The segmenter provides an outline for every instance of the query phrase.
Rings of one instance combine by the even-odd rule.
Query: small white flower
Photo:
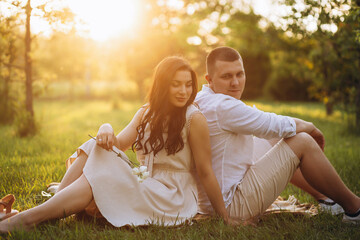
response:
[[[143,173],[147,171],[147,166],[140,166],[139,170],[142,174]]]
[[[149,177],[149,172],[147,171],[145,172],[143,172],[142,175],[142,179],[144,179],[144,180]]]
[[[132,174],[134,175],[138,175],[140,173],[139,168],[135,167],[133,168],[132,169]]]
[[[141,167],[136,167],[132,168],[132,174],[136,176],[139,183],[142,183],[145,179],[149,177],[149,172],[147,171],[147,167],[145,166],[139,166]]]
[[[143,181],[143,179],[139,176],[138,175],[137,179],[139,183],[142,183]]]

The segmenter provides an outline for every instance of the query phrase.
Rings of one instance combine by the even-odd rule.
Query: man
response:
[[[225,204],[230,217],[239,218],[246,220],[263,213],[280,194],[296,172],[294,183],[310,191],[320,199],[327,196],[343,207],[346,213],[343,219],[345,221],[360,221],[360,198],[352,193],[341,180],[323,152],[325,142],[321,131],[312,124],[303,120],[261,111],[244,104],[240,99],[245,87],[245,72],[241,55],[235,50],[228,47],[219,47],[210,52],[207,58],[207,73],[206,78],[208,82],[198,94],[195,101],[207,119],[209,128],[212,151],[212,164],[221,188]],[[212,213],[211,205],[203,190],[199,188],[199,213]],[[255,159],[263,146],[264,140],[260,139],[281,139],[273,147],[259,158]]]

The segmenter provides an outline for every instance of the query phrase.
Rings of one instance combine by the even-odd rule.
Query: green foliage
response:
[[[0,123],[5,124],[12,123],[14,119],[17,105],[17,94],[19,93],[13,85],[13,81],[19,80],[20,76],[20,71],[18,66],[16,66],[18,58],[21,48],[18,46],[19,42],[16,36],[19,32],[18,27],[16,16],[8,17],[0,16],[0,83]]]
[[[315,74],[313,79],[309,88],[309,93],[314,97],[324,102],[329,114],[333,111],[333,107],[337,104],[342,105],[349,115],[355,115],[354,128],[360,127],[360,86],[360,76],[359,72],[360,66],[360,45],[357,39],[360,26],[359,7],[355,1],[346,0],[326,1],[320,1],[305,0],[303,8],[299,8],[296,1],[285,1],[292,9],[292,14],[284,18],[291,21],[293,23],[288,25],[288,31],[292,32],[294,37],[310,43],[312,47],[306,51],[308,61],[312,62],[313,68],[311,71]],[[310,31],[305,23],[307,18],[315,16],[317,25],[317,29]],[[337,31],[331,31],[331,26],[337,28]]]
[[[311,62],[306,59],[295,47],[290,49],[285,49],[277,51],[271,53],[271,59],[273,71],[271,73],[270,79],[266,83],[264,91],[269,97],[277,100],[286,101],[307,101],[311,99],[308,93],[308,90],[314,77],[311,70],[313,66]],[[290,44],[297,45],[297,42],[293,43],[287,43]]]
[[[340,59],[338,73],[340,83],[338,83],[337,93],[344,109],[345,109],[350,118],[355,120],[349,122],[351,128],[356,129],[359,134],[360,132],[360,81],[360,43],[357,38],[360,27],[360,6],[353,4],[348,15],[340,26],[338,32],[334,35],[338,51],[338,55]]]
[[[262,18],[251,11],[250,13],[237,12],[231,16],[226,25],[231,31],[225,38],[227,43],[225,44],[238,50],[243,58],[247,81],[246,84],[246,90],[244,91],[243,98],[248,99],[255,99],[263,96],[263,88],[270,75],[271,69],[270,56],[269,58],[270,50],[270,35],[263,29],[259,28],[259,22]]]

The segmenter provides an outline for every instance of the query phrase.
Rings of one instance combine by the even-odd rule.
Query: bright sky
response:
[[[64,6],[68,6],[75,15],[76,23],[76,28],[88,36],[96,40],[103,41],[115,36],[131,33],[132,28],[136,26],[141,19],[141,15],[140,11],[142,11],[141,0],[61,0],[53,1],[53,4],[48,4],[45,10],[50,11],[53,9],[58,9]],[[42,13],[35,8],[49,1],[46,0],[31,0],[31,6],[33,7],[32,26],[32,30],[34,34],[41,32],[45,35],[49,35],[51,32],[49,25],[40,18],[36,16]],[[0,1],[0,14],[4,16],[10,16],[12,11],[12,6]],[[20,0],[22,7],[26,5],[27,0]]]
[[[127,34],[131,33],[131,29],[142,20],[141,17],[142,12],[147,7],[141,6],[145,3],[140,0],[102,0],[100,5],[98,0],[63,0],[79,18],[83,20],[86,24],[82,29],[87,30],[91,38],[98,40],[105,40],[113,36],[117,36],[123,34]],[[289,11],[289,9],[278,4],[276,0],[233,0],[234,5],[239,5],[239,8],[246,11],[243,3],[253,6],[255,13],[262,15],[271,21],[280,25],[281,17],[287,15]],[[170,9],[179,10],[184,7],[184,2],[181,0],[157,0],[156,3],[160,6],[167,5]],[[309,23],[309,30],[313,30],[317,28],[315,23]],[[219,0],[220,4],[229,4],[227,0]],[[198,1],[198,5],[202,5],[202,1]],[[210,28],[212,26],[205,26]]]
[[[78,25],[77,28],[87,31],[91,38],[102,41],[112,37],[131,33],[131,29],[137,25],[141,19],[141,13],[145,8],[140,4],[144,3],[140,0],[104,0],[100,1],[92,0],[63,0],[65,4],[69,6],[73,12],[77,15],[77,19],[83,21],[86,25]],[[267,16],[271,11],[273,12],[276,8],[279,12],[279,8],[277,8],[272,4],[272,0],[244,0],[250,2],[258,13]],[[157,4],[162,5],[166,5],[171,8],[176,9],[181,9],[184,5],[183,1],[179,0],[157,0]]]
[[[99,1],[93,0],[65,0],[74,13],[87,24],[83,28],[84,30],[88,30],[91,38],[98,40],[105,40],[111,37],[129,32],[138,23],[140,12],[140,0],[103,0]]]
[[[96,40],[103,41],[112,37],[131,34],[133,29],[142,21],[141,17],[145,8],[143,0],[58,0],[57,3],[62,1],[63,5],[69,6],[72,11],[76,14],[77,29],[83,32],[88,36]],[[246,6],[252,5],[256,14],[260,14],[276,24],[280,24],[282,16],[286,15],[289,11],[286,7],[277,5],[275,0],[235,0],[234,3],[240,9],[246,12]],[[32,29],[34,33],[43,32],[45,35],[50,33],[48,24],[34,17],[32,19]],[[165,5],[176,10],[182,9],[184,5],[183,0],[156,0],[159,6]],[[201,27],[210,31],[214,27],[212,21],[204,21]],[[33,7],[43,4],[47,0],[32,0],[31,2]],[[309,20],[308,26],[310,31],[317,28],[315,21]],[[219,4],[228,4],[228,0],[219,0]],[[199,1],[194,4],[201,8],[204,3]],[[1,6],[2,4],[0,1],[0,13],[6,13]],[[188,8],[186,12],[190,13],[194,11],[194,8]],[[21,0],[24,4],[27,0]],[[243,5],[244,2],[248,4]]]

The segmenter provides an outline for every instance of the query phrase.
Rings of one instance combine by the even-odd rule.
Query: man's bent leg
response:
[[[308,133],[300,133],[292,137],[285,140],[286,142],[300,160],[300,168],[303,175],[306,180],[313,188],[332,199],[344,208],[345,212],[350,213],[354,213],[360,209],[360,198],[351,192],[345,185],[314,139]]]
[[[229,205],[228,210],[230,217],[240,218],[244,220],[251,218],[265,212],[268,207],[269,207],[285,188],[292,177],[300,162],[298,158],[285,142],[281,140],[247,171],[241,183],[237,187],[231,204]]]
[[[290,183],[306,192],[311,195],[314,199],[319,200],[324,200],[328,199],[326,196],[316,190],[306,181],[301,172],[300,168],[298,168],[295,172],[291,180],[290,179]],[[277,138],[272,139],[268,140],[269,145],[273,146],[281,139]]]
[[[306,181],[301,172],[300,168],[298,168],[295,172],[290,182],[291,183],[297,187],[303,190],[308,193],[312,196],[317,200],[324,200],[328,199],[326,196],[316,190]]]

